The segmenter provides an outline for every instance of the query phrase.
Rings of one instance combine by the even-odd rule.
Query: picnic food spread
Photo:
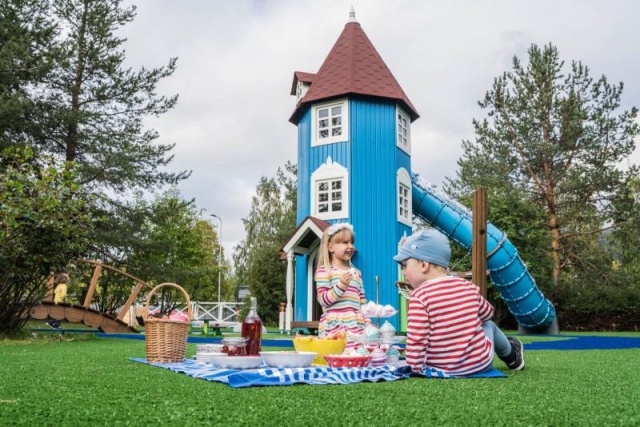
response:
[[[247,356],[247,339],[239,337],[227,337],[222,340],[222,352],[230,356]]]

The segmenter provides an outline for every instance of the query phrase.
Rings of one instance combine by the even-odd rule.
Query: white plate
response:
[[[269,367],[278,368],[301,368],[310,366],[317,354],[316,352],[279,351],[268,351],[264,352],[260,352],[260,354],[263,358],[265,362]]]
[[[227,369],[252,369],[257,368],[263,365],[263,358],[260,356],[237,356],[217,355],[209,356],[208,362],[217,367]]]
[[[390,344],[390,345],[394,344],[398,344],[403,342],[407,339],[406,338],[405,336],[396,336],[389,340],[382,339],[380,340],[380,344]]]

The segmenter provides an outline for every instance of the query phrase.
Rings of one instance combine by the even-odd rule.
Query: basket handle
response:
[[[149,316],[149,309],[152,296],[162,287],[173,287],[181,291],[185,298],[188,312],[188,321],[190,322],[192,318],[192,308],[190,298],[188,294],[185,289],[178,285],[174,283],[163,283],[154,287],[149,293],[147,297],[145,308],[145,313],[144,317],[146,320]]]

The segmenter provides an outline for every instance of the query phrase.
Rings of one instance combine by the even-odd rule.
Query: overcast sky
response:
[[[192,170],[192,176],[178,186],[184,198],[195,198],[198,207],[222,217],[222,240],[227,258],[245,235],[241,219],[247,216],[260,177],[274,177],[278,168],[289,160],[296,162],[296,127],[288,121],[295,107],[295,96],[289,96],[294,70],[316,73],[346,24],[352,5],[359,23],[422,117],[412,124],[412,168],[426,180],[439,185],[446,176],[454,176],[463,139],[473,139],[472,120],[483,116],[477,103],[491,87],[494,78],[510,68],[514,54],[525,62],[529,45],[553,43],[567,64],[576,59],[589,66],[593,77],[605,74],[611,83],[625,82],[621,108],[640,106],[640,32],[638,28],[640,2],[631,0],[532,0],[528,1],[450,0],[125,0],[127,5],[136,4],[138,16],[118,34],[129,39],[125,44],[127,64],[135,68],[165,66],[170,57],[178,57],[177,71],[158,87],[160,94],[180,94],[177,106],[170,112],[147,123],[160,132],[162,142],[176,142],[171,170]]]

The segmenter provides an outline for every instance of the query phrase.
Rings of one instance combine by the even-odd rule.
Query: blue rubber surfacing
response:
[[[568,336],[561,335],[552,337],[559,337],[564,339],[549,341],[541,341],[525,344],[525,350],[606,350],[625,349],[640,348],[640,338],[628,337],[585,336]]]

